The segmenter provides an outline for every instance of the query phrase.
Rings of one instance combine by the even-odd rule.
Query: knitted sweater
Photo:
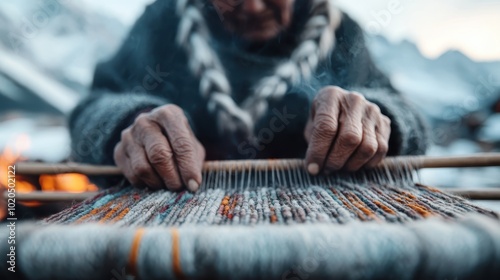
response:
[[[267,115],[256,122],[255,133],[259,141],[257,145],[235,140],[234,135],[218,135],[214,116],[207,109],[206,100],[199,94],[199,80],[189,71],[186,53],[176,45],[175,41],[179,20],[175,15],[175,1],[159,0],[146,8],[145,12],[135,25],[121,48],[113,58],[97,66],[91,91],[88,97],[79,104],[70,117],[69,124],[72,140],[72,159],[79,162],[98,164],[113,164],[113,151],[123,129],[130,125],[139,112],[170,103],[175,104],[183,108],[196,135],[207,151],[207,159],[218,159],[304,157],[307,146],[303,133],[308,116],[311,102],[318,90],[325,86],[333,85],[362,93],[366,98],[380,107],[382,112],[392,120],[389,155],[410,154],[423,154],[426,148],[426,135],[424,126],[417,113],[393,87],[387,77],[374,65],[364,41],[364,35],[358,24],[345,14],[339,27],[335,32],[337,44],[328,59],[321,62],[310,79],[290,88],[288,93],[280,100],[270,101]],[[277,64],[290,55],[297,43],[297,38],[306,20],[305,1],[297,1],[291,27],[277,38],[263,44],[249,43],[227,32],[215,9],[209,4],[203,11],[212,36],[212,46],[219,56],[232,87],[234,100],[239,103],[249,94],[252,87],[263,77],[270,74]]]

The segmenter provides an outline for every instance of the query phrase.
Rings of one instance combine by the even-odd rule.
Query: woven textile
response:
[[[95,197],[78,204],[37,224],[19,224],[16,229],[16,256],[18,261],[17,274],[8,273],[8,262],[0,259],[0,279],[134,279],[204,279],[500,279],[500,221],[495,213],[478,207],[462,198],[444,193],[436,189],[413,183],[407,178],[382,177],[378,174],[336,180],[307,178],[286,170],[281,177],[266,178],[267,173],[254,172],[252,176],[238,177],[222,173],[205,174],[204,183],[198,193],[161,191],[155,192],[128,187],[118,187],[102,192]],[[11,250],[7,242],[0,242],[0,253],[5,257]],[[0,236],[9,235],[9,228],[1,227]]]
[[[138,226],[178,226],[188,224],[217,225],[228,224],[237,225],[315,223],[344,223],[355,220],[367,221],[374,220],[392,222],[403,222],[435,216],[450,218],[458,217],[468,213],[479,213],[491,216],[497,216],[494,212],[482,209],[459,197],[444,193],[436,189],[417,184],[405,187],[396,187],[389,184],[380,186],[372,183],[359,184],[343,182],[333,186],[285,187],[223,188],[201,190],[196,195],[186,191],[179,193],[165,191],[153,192],[131,188],[112,189],[102,193],[94,198],[73,207],[48,219],[47,222],[64,224],[96,222]]]

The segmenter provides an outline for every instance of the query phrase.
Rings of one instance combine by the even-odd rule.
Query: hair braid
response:
[[[312,3],[309,18],[300,37],[301,42],[292,54],[290,59],[278,65],[273,76],[263,78],[256,86],[253,95],[248,97],[244,102],[242,108],[250,113],[254,119],[258,119],[264,114],[267,109],[269,99],[274,98],[278,99],[285,95],[290,85],[296,84],[302,80],[308,79],[315,71],[320,61],[326,58],[334,47],[335,43],[335,31],[339,25],[341,20],[341,13],[335,6],[333,0],[313,0]]]
[[[207,26],[198,6],[200,4],[195,0],[177,0],[177,13],[180,18],[179,28],[176,40],[178,45],[185,49],[189,55],[189,66],[194,75],[200,79],[200,92],[204,97],[208,99],[208,107],[209,111],[215,113],[217,117],[217,122],[220,133],[233,133],[236,131],[242,131],[248,137],[250,136],[254,126],[251,115],[239,107],[231,97],[231,88],[218,57],[209,45],[208,40],[210,36]]]
[[[341,20],[341,14],[334,4],[334,0],[312,0],[310,16],[300,37],[301,42],[288,60],[278,65],[273,75],[263,78],[254,89],[253,94],[246,99],[240,108],[231,97],[231,87],[223,68],[216,53],[209,45],[210,34],[200,10],[198,0],[177,0],[177,14],[181,17],[177,37],[177,44],[184,48],[189,55],[189,66],[194,75],[200,79],[200,92],[208,101],[208,109],[216,114],[219,132],[224,133],[244,132],[245,137],[249,138],[253,136],[254,121],[262,117],[267,109],[269,99],[280,98],[284,96],[288,90],[289,86],[309,78],[314,72],[321,60],[325,59],[334,47],[335,43],[335,37],[334,33]]]

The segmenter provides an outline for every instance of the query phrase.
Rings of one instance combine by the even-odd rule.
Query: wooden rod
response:
[[[33,191],[35,192],[23,193],[16,193],[16,202],[43,202],[47,203],[60,202],[65,202],[82,201],[97,195],[98,192],[84,192],[80,193],[60,192],[53,192]],[[449,193],[467,198],[473,200],[500,200],[500,188],[491,188],[487,189],[440,189],[444,192]],[[6,199],[8,194],[7,192],[4,192],[3,198]]]
[[[82,201],[97,195],[98,192],[83,192],[79,193],[63,192],[52,192],[36,191],[25,193],[17,192],[15,198],[16,202],[37,202],[48,203],[63,202]],[[3,196],[6,200],[8,194],[6,191]]]
[[[485,153],[463,156],[439,157],[417,156],[402,156],[386,158],[378,167],[390,169],[401,166],[411,166],[418,169],[425,168],[448,168],[473,167],[500,166],[500,153]],[[113,166],[98,166],[73,163],[55,164],[24,162],[20,162],[16,164],[16,173],[20,175],[30,175],[76,173],[87,175],[102,176],[109,175],[109,176],[122,174],[121,170],[117,167]],[[232,170],[238,171],[245,170],[268,170],[271,168],[277,170],[281,170],[293,168],[300,168],[304,166],[304,160],[300,159],[275,159],[271,160],[243,160],[221,161],[208,161],[203,164],[203,171]]]
[[[466,198],[474,200],[500,200],[500,188],[490,188],[484,189],[445,189],[444,192],[446,192]]]

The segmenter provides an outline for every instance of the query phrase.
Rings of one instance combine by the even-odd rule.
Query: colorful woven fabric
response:
[[[240,173],[214,172],[205,175],[201,189],[197,193],[161,191],[155,192],[128,187],[119,187],[102,192],[93,198],[78,204],[37,224],[21,224],[16,227],[17,241],[18,274],[10,274],[7,269],[8,262],[0,262],[0,278],[6,279],[127,279],[132,276],[142,279],[454,279],[500,279],[500,221],[495,213],[478,207],[463,199],[410,181],[408,176],[372,174],[358,174],[356,178],[309,178],[303,173],[287,170],[278,175],[267,172]],[[5,258],[11,250],[7,242],[0,242],[0,251]],[[9,227],[1,227],[0,236],[9,235]]]
[[[145,226],[179,226],[188,224],[217,225],[293,224],[298,223],[345,223],[356,220],[369,221],[405,222],[435,216],[450,218],[456,218],[468,213],[479,213],[496,217],[495,213],[478,207],[459,197],[444,193],[436,189],[417,184],[412,186],[396,187],[389,184],[379,185],[372,183],[358,184],[345,182],[334,185],[314,185],[307,187],[259,187],[243,188],[231,187],[212,189],[203,189],[195,194],[186,191],[179,193],[167,191],[152,192],[133,188],[115,188],[102,193],[94,198],[77,205],[45,220],[49,223],[75,224],[95,222],[120,225]]]

